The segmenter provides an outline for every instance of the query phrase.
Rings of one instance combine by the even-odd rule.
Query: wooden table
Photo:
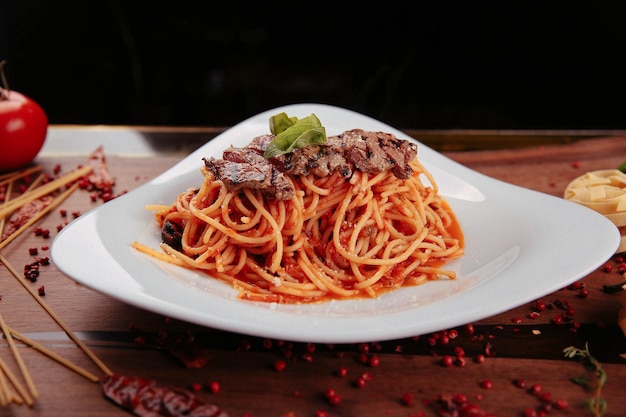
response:
[[[140,310],[77,284],[51,265],[43,267],[33,288],[45,287],[45,301],[77,336],[114,372],[151,378],[163,383],[196,391],[196,395],[223,408],[230,416],[273,417],[293,412],[295,416],[437,416],[438,398],[463,395],[488,415],[521,417],[527,409],[539,409],[544,401],[527,389],[536,383],[551,401],[566,400],[566,409],[549,411],[554,416],[592,416],[580,406],[592,394],[569,380],[586,372],[577,360],[564,358],[563,349],[568,346],[584,347],[586,343],[608,376],[601,393],[608,405],[606,416],[626,416],[624,385],[626,378],[626,339],[616,324],[617,312],[622,307],[621,296],[603,293],[602,284],[620,282],[616,264],[610,274],[597,269],[582,280],[589,296],[581,298],[578,290],[566,288],[539,299],[550,308],[534,319],[528,316],[536,309],[534,302],[474,323],[472,335],[465,326],[446,332],[393,341],[353,345],[311,345],[272,340],[213,330]],[[620,134],[563,132],[462,132],[424,132],[423,140],[464,165],[505,181],[560,197],[567,183],[586,171],[616,167],[626,159],[626,139]],[[104,145],[110,172],[117,179],[116,192],[130,191],[162,172],[222,129],[187,129],[57,126],[51,128],[52,143],[37,160],[50,173],[57,164],[67,171],[84,163],[86,154],[99,144]],[[12,404],[0,409],[0,416],[123,416],[129,414],[103,398],[99,384],[90,382],[32,349],[16,343],[40,394],[31,408]],[[100,371],[5,269],[0,266],[0,312],[8,325],[99,376]],[[71,219],[71,213],[82,213],[102,203],[92,202],[87,191],[77,191],[60,206],[69,213],[66,219],[56,209],[38,224],[52,232],[49,239],[26,232],[1,251],[17,270],[34,260],[28,249],[38,248],[38,257],[47,255],[58,226]],[[207,364],[198,368],[187,368],[164,347],[164,341],[187,337],[210,354]],[[0,345],[0,357],[18,372],[5,338]],[[465,352],[465,362],[443,366],[442,356],[456,357],[459,347]],[[555,325],[553,318],[564,313],[563,304],[571,306],[571,321]],[[342,402],[332,406],[325,394],[333,388]],[[526,389],[516,387],[516,380],[525,380]],[[364,351],[375,363],[363,363]],[[281,371],[275,369],[278,360],[287,366]],[[554,262],[567,262],[567,252]],[[409,132],[420,140],[420,131]],[[481,386],[487,380],[493,388]],[[219,384],[219,393],[210,390]]]

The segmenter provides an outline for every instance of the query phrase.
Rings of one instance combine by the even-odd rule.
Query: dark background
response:
[[[468,128],[487,129],[626,129],[626,2],[557,2],[547,1],[451,2],[369,1],[259,2],[78,0],[0,0],[0,59],[5,58],[10,87],[31,96],[44,107],[52,123],[70,123],[227,126],[275,106],[299,102],[321,102],[354,109],[380,119],[399,128],[434,129]]]

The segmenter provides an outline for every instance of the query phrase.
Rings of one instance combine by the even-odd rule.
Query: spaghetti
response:
[[[349,177],[343,177],[338,170],[321,177],[311,172],[305,175],[285,175],[295,190],[292,198],[284,200],[267,198],[260,190],[251,188],[229,189],[206,165],[201,169],[204,180],[199,188],[190,189],[180,194],[171,206],[151,205],[146,208],[155,212],[155,218],[160,227],[174,232],[180,238],[174,242],[160,243],[161,251],[136,242],[134,246],[139,250],[177,265],[205,271],[210,275],[232,284],[243,299],[279,303],[304,303],[338,298],[375,297],[386,291],[406,285],[415,285],[444,277],[455,279],[455,273],[442,268],[444,263],[463,254],[462,234],[452,211],[439,194],[436,183],[430,173],[415,157],[407,163],[413,171],[407,179],[399,179],[390,170],[374,173],[355,169]]]

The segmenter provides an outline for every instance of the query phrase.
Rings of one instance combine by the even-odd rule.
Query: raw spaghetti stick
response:
[[[6,246],[13,240],[29,227],[31,226],[53,209],[55,208],[78,188],[78,184],[75,183],[69,188],[29,219],[22,225],[16,230],[9,235],[0,242],[0,250]]]
[[[47,304],[29,284],[15,269],[6,259],[5,257],[0,254],[0,262],[4,264],[5,266],[31,295],[57,324],[63,329],[70,339],[74,341],[77,345],[101,370],[103,372],[107,375],[111,375],[112,371],[76,336],[63,321]]]
[[[21,195],[5,203],[0,205],[0,218],[4,217],[28,202],[49,194],[86,175],[92,170],[92,166],[84,166],[71,173],[65,175]]]
[[[9,381],[17,391],[17,397],[12,397],[12,401],[19,403],[23,402],[27,404],[30,408],[35,403],[28,392],[23,386],[19,380],[15,375],[8,367],[4,360],[0,358],[0,372],[3,372]]]
[[[0,327],[3,332],[11,350],[20,370],[28,388],[33,399],[37,399],[39,394],[27,368],[16,346],[9,330],[1,314],[0,317]]]
[[[51,351],[42,345],[34,341],[13,329],[10,328],[8,329],[12,336],[35,349],[61,364],[71,370],[93,382],[99,382],[99,378],[96,376],[55,353]]]

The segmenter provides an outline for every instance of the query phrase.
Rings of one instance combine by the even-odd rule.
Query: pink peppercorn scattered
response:
[[[534,395],[538,395],[541,393],[542,389],[541,385],[537,384],[533,384],[529,389],[529,392]]]
[[[358,388],[363,388],[366,384],[366,379],[361,376],[360,376],[356,378],[354,382],[354,386]]]
[[[369,366],[374,367],[378,367],[380,364],[380,360],[378,356],[374,355],[370,357],[368,361]]]
[[[287,365],[285,361],[283,360],[276,360],[274,364],[274,368],[275,370],[280,372],[285,370]]]
[[[448,355],[444,355],[441,359],[441,364],[446,367],[448,367],[452,366],[454,362],[454,358],[452,356]]]
[[[515,379],[513,382],[513,383],[517,388],[521,388],[522,389],[526,387],[526,382],[522,379]]]
[[[485,389],[492,389],[493,387],[493,382],[490,380],[483,380],[480,384],[481,387]]]
[[[403,395],[402,393],[401,399],[402,403],[407,406],[411,406],[413,404],[414,400],[414,398],[412,394],[410,393],[404,393]]]
[[[221,388],[219,382],[215,381],[211,381],[209,384],[209,391],[214,394],[218,394],[220,392]]]
[[[341,398],[333,388],[326,389],[325,396],[329,404],[334,406],[340,404],[341,402]]]
[[[45,296],[46,292],[45,294],[45,287],[43,285],[38,288],[38,294],[41,296]]]
[[[36,256],[38,253],[38,249],[36,247],[32,247],[28,249],[28,251],[29,255],[34,256]]]
[[[557,399],[554,403],[555,408],[561,410],[566,409],[568,405],[567,401],[564,399]]]

